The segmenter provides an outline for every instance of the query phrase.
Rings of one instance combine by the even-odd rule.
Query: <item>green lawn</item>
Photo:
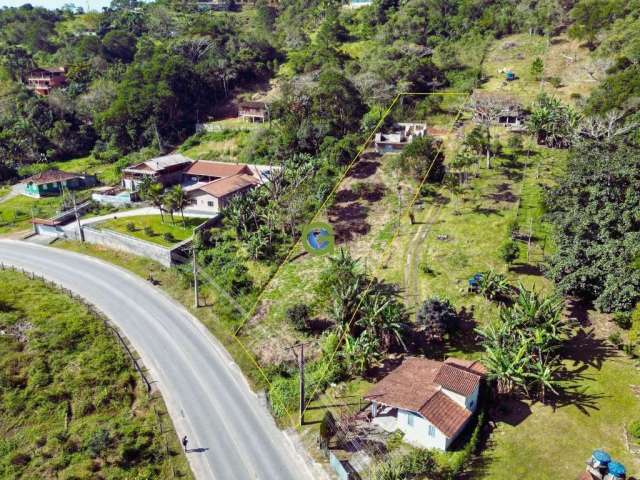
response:
[[[61,479],[86,478],[172,478],[172,468],[184,478],[192,478],[187,464],[160,397],[148,397],[143,383],[134,369],[129,358],[101,320],[87,310],[85,306],[38,280],[31,280],[21,274],[0,270],[0,331],[0,377],[2,381],[2,394],[0,398],[0,478],[57,478]],[[153,411],[154,406],[162,414],[159,419]],[[158,421],[162,423],[165,434],[161,434]]]
[[[42,218],[47,218],[57,213],[62,202],[62,197],[48,197],[38,199],[20,195],[0,204],[0,234],[31,229],[31,216]]]
[[[163,222],[160,215],[152,215],[116,218],[98,224],[99,228],[108,229],[144,240],[166,246],[171,246],[192,236],[194,228],[206,221],[205,218],[184,217],[184,225],[179,213],[174,215],[174,223],[172,223],[170,217],[166,214]],[[169,233],[173,238],[172,242],[168,240],[164,236]],[[129,224],[133,224],[134,230],[128,228]],[[146,231],[151,228],[151,232]]]
[[[577,478],[578,474],[584,470],[584,463],[595,448],[604,448],[616,459],[626,465],[629,473],[637,475],[640,470],[640,459],[630,454],[626,448],[623,432],[631,421],[640,419],[640,400],[630,387],[640,384],[640,372],[634,362],[622,357],[611,357],[604,362],[601,368],[589,367],[581,374],[584,379],[579,382],[586,392],[586,403],[592,403],[591,407],[581,408],[584,402],[575,401],[554,410],[551,406],[536,404],[531,407],[532,413],[515,426],[501,421],[491,436],[487,450],[483,454],[476,468],[476,478],[490,480],[510,480],[514,478],[548,480]],[[535,464],[535,476],[532,476],[531,466]]]

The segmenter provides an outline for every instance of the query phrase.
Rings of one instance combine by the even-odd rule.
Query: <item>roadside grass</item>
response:
[[[169,216],[165,214],[164,223],[159,215],[149,215],[115,218],[96,224],[99,228],[111,230],[164,246],[171,246],[191,237],[193,233],[193,229],[204,222],[205,218],[184,217],[184,222],[178,213],[174,214],[175,222],[173,225]],[[134,229],[130,231],[128,227],[131,223]],[[166,235],[170,235],[173,240],[167,240]]]
[[[150,398],[125,352],[101,320],[80,303],[40,281],[15,272],[0,271],[0,331],[0,373],[3,387],[0,402],[0,478],[172,478],[172,470],[184,478],[192,478],[186,459],[171,426],[164,422],[162,434],[154,408],[165,415],[166,410],[160,397]]]
[[[10,192],[11,188],[10,186],[0,186],[0,199]]]
[[[57,197],[33,198],[22,195],[19,195],[4,202],[0,203],[0,234],[4,234],[17,231],[28,230],[31,228],[31,224],[32,212],[34,217],[41,218],[47,218],[58,212],[62,204],[62,197]]]
[[[220,342],[229,353],[245,375],[254,389],[264,388],[265,382],[260,372],[256,367],[253,356],[248,354],[244,346],[234,334],[241,315],[225,296],[205,279],[201,280],[199,295],[201,308],[195,308],[194,295],[190,273],[191,265],[175,268],[167,268],[149,259],[106,248],[101,246],[65,240],[53,242],[52,246],[58,248],[95,257],[129,271],[144,279],[152,278],[163,291],[176,301],[181,304],[192,314],[201,321]],[[251,297],[239,299],[244,309],[250,304]]]

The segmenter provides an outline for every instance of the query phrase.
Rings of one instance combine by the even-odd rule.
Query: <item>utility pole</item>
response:
[[[298,364],[300,372],[299,375],[299,410],[300,426],[304,425],[305,397],[305,378],[304,371],[305,367],[304,350],[304,346],[311,342],[299,342],[288,348],[293,351],[296,356],[296,360]],[[299,358],[296,353],[295,348],[299,346],[300,348],[300,353]]]
[[[193,257],[192,262],[193,275],[194,279],[195,309],[199,308],[199,298],[198,287],[197,264],[197,232],[195,227],[193,231],[192,244],[192,253]]]
[[[80,220],[79,214],[78,213],[77,206],[75,198],[75,194],[70,192],[72,200],[74,211],[75,216],[78,228],[80,238],[81,242],[85,242],[84,234]]]

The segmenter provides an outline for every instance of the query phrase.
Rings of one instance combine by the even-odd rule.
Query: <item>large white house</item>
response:
[[[404,434],[404,440],[419,447],[446,450],[465,427],[477,408],[480,383],[486,369],[478,362],[450,358],[443,362],[422,358],[412,357],[406,359],[403,363],[375,385],[364,397],[371,402],[372,422],[389,431],[401,430]]]

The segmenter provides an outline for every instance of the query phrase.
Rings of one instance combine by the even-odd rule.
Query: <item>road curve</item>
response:
[[[302,462],[248,386],[243,376],[228,354],[204,326],[183,307],[162,292],[131,273],[91,257],[23,242],[0,240],[0,261],[41,275],[75,292],[102,311],[127,337],[142,359],[162,393],[178,435],[188,435],[190,449],[196,450],[188,454],[189,463],[198,480],[304,480],[310,478]]]

